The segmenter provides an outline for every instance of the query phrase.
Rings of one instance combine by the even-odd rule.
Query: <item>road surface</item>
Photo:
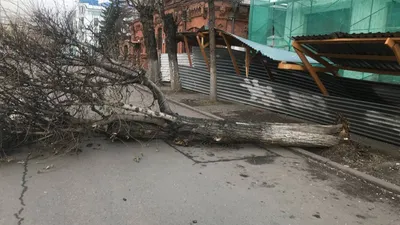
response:
[[[348,224],[393,225],[400,224],[399,208],[399,200],[396,196],[385,194],[380,190],[358,180],[297,155],[283,148],[269,147],[265,149],[249,145],[220,147],[210,146],[178,147],[156,140],[146,143],[129,143],[111,142],[102,138],[91,138],[82,143],[82,152],[77,155],[46,155],[23,162],[28,151],[37,150],[32,148],[21,152],[16,162],[0,164],[0,224],[9,225],[15,224],[38,225],[87,225],[91,224],[98,225],[187,225],[191,224],[208,225],[252,225],[263,224],[277,225]],[[201,116],[174,106],[175,110],[190,116]]]

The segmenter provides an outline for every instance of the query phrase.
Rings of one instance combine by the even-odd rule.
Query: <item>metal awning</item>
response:
[[[288,51],[281,49],[275,48],[265,45],[243,38],[236,35],[225,32],[226,34],[231,36],[235,38],[245,45],[262,54],[262,55],[272,59],[276,61],[281,61],[295,63],[302,63],[302,62],[299,56],[294,52]],[[309,62],[313,64],[318,64],[318,62],[313,59],[308,57]]]
[[[328,35],[318,35],[293,37],[294,43],[292,44],[305,49],[305,54],[319,61],[323,58],[327,62],[340,69],[382,74],[400,75],[400,49],[398,46],[398,42],[400,42],[400,32],[389,33],[372,33],[362,34],[335,33]]]
[[[295,63],[301,63],[302,61],[300,57],[296,53],[263,45],[219,29],[215,29],[216,33],[216,45],[225,46],[230,54],[233,65],[237,74],[240,75],[240,70],[236,62],[232,49],[233,46],[240,47],[244,47],[246,50],[245,64],[246,72],[246,76],[248,76],[250,63],[252,59],[259,59],[262,63],[271,79],[273,79],[273,75],[267,67],[264,60],[271,60]],[[181,32],[177,33],[177,42],[185,42],[185,48],[189,49],[189,46],[199,46],[207,66],[209,67],[208,58],[204,49],[209,46],[209,30],[203,26],[196,32]],[[307,57],[310,63],[319,63],[311,58]],[[187,51],[189,60],[191,62],[189,51]]]
[[[256,53],[259,52],[264,56],[270,59],[278,61],[282,61],[296,63],[300,63],[302,62],[298,55],[294,52],[287,51],[282,49],[275,48],[255,42],[228,32],[216,28],[216,45],[227,46],[223,36],[225,36],[231,46],[244,47],[248,47],[255,51]],[[209,42],[208,35],[208,29],[202,27],[196,32],[181,32],[177,33],[177,42],[184,42],[184,37],[186,37],[189,45],[194,46],[198,46],[197,35],[203,36],[205,44]],[[311,58],[307,59],[311,62],[310,63],[317,64],[318,62]]]
[[[383,33],[351,34],[338,32],[327,35],[317,35],[292,37],[293,41],[292,45],[302,60],[303,65],[282,63],[277,67],[284,69],[304,70],[309,72],[324,95],[328,95],[327,90],[320,80],[317,73],[322,69],[339,77],[338,69],[372,73],[381,74],[400,75],[400,32],[392,33]],[[324,66],[324,68],[311,66],[310,61],[307,60],[306,56],[310,57]]]

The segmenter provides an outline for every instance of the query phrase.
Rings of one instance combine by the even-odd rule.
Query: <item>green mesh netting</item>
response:
[[[290,37],[295,36],[308,35],[329,34],[333,32],[363,33],[370,32],[387,32],[400,31],[400,0],[251,0],[251,6],[249,22],[249,39],[257,42],[263,44],[292,51],[291,42]],[[343,76],[357,79],[361,79],[393,83],[400,83],[400,76],[380,75],[348,71],[342,71]]]

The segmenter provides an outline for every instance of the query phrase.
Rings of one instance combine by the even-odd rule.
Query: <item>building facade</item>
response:
[[[77,30],[78,39],[83,42],[86,42],[94,45],[98,43],[95,37],[95,33],[98,33],[100,28],[100,22],[102,19],[101,15],[103,8],[103,6],[99,4],[98,0],[78,0],[75,10],[75,19],[74,23]]]
[[[400,1],[386,0],[251,0],[250,6],[249,29],[249,39],[257,42],[263,44],[292,51],[291,42],[291,37],[295,36],[310,35],[329,34],[335,32],[358,33],[381,32],[393,32],[400,31]],[[400,78],[395,76],[381,75],[348,71],[341,71],[342,76],[358,79],[362,79],[395,83],[400,83]]]
[[[208,26],[208,5],[206,0],[165,0],[165,9],[166,13],[173,13],[179,21],[178,32],[186,32],[195,31],[204,26]],[[246,0],[236,8],[233,7],[230,0],[223,0],[219,1],[215,1],[216,20],[215,23],[216,28],[247,38],[248,30],[249,5]],[[146,59],[146,50],[143,42],[144,38],[142,30],[142,25],[139,19],[132,22],[131,27],[131,41],[124,43],[124,48],[128,50],[130,58],[137,64],[143,64]],[[159,16],[155,15],[154,17],[155,31],[157,46],[159,53],[166,53],[165,39],[165,35],[163,31],[162,22]],[[186,51],[183,44],[181,42],[178,46],[178,53],[185,53]]]

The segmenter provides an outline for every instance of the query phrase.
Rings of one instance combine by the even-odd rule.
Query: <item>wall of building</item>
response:
[[[206,2],[198,0],[167,0],[165,5],[166,13],[173,13],[180,22],[178,28],[178,32],[195,31],[204,26],[208,26],[208,5]],[[222,1],[215,1],[216,21],[216,27],[222,30],[233,33],[239,36],[247,38],[248,30],[248,25],[249,5],[241,5],[236,12],[234,23],[233,20],[232,6],[230,1]],[[132,61],[144,63],[146,56],[146,52],[143,40],[144,39],[140,20],[136,20],[132,22],[131,29],[131,44],[125,42],[123,46],[129,46],[129,53]],[[158,46],[159,54],[166,53],[165,42],[165,35],[162,26],[162,22],[157,14],[154,16],[155,32],[156,40],[161,36],[161,40],[156,41],[161,44]],[[178,46],[178,53],[186,53],[183,43],[179,43]],[[141,59],[134,59],[132,58],[140,56]],[[136,46],[140,44],[140,48]]]
[[[249,24],[249,39],[263,44],[292,51],[290,37],[294,36],[326,34],[337,32],[359,33],[374,32],[400,31],[400,3],[390,0],[289,0],[251,0]],[[342,71],[343,76],[361,79],[389,82],[400,82],[400,78],[393,76],[372,74],[347,71]]]
[[[78,36],[80,40],[88,43],[95,44],[97,40],[94,38],[94,34],[86,28],[92,28],[94,32],[99,32],[100,23],[102,19],[101,15],[103,8],[101,5],[99,5],[97,0],[80,0],[77,4],[75,11],[75,26],[78,31]]]

